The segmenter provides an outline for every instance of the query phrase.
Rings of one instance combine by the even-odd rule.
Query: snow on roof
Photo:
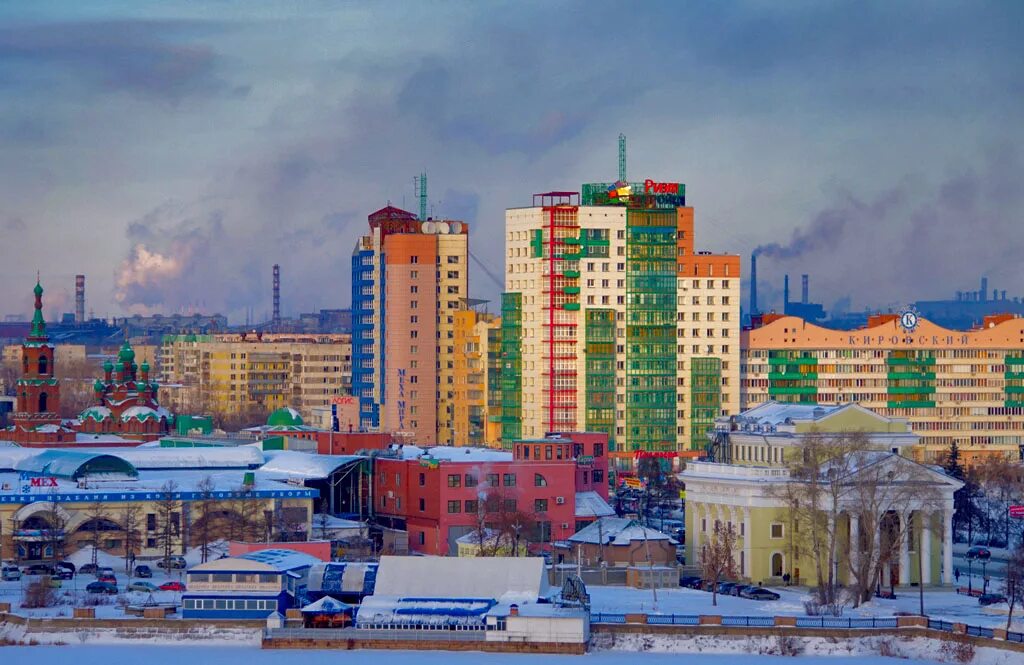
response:
[[[603,517],[590,524],[575,534],[569,537],[568,542],[573,543],[600,544],[609,545],[626,545],[637,540],[660,541],[665,540],[673,543],[677,542],[668,535],[656,530],[642,526],[634,520],[626,518],[608,517]]]
[[[374,593],[378,564],[371,562],[319,562],[310,568],[307,584],[309,591],[333,593],[352,593],[365,595]]]
[[[449,625],[462,624],[483,625],[487,612],[496,604],[495,600],[477,595],[471,595],[464,597],[438,597],[392,596],[376,594],[363,599],[358,609],[357,622],[363,624],[395,623],[416,624]]]
[[[273,477],[282,477],[298,479],[323,479],[327,478],[338,469],[354,462],[360,461],[362,457],[351,455],[325,455],[286,450],[284,451],[267,451],[263,454],[269,460],[259,468],[260,473]]]
[[[481,558],[445,557],[381,556],[374,595],[404,597],[462,598],[485,598],[532,601],[549,594],[543,558],[538,557],[487,557]]]
[[[86,475],[102,474],[129,477],[137,476],[137,472],[132,464],[121,458],[102,452],[62,449],[36,449],[34,455],[23,457],[15,462],[13,470],[17,471],[76,480]]]
[[[84,420],[90,418],[98,422],[111,418],[112,412],[107,406],[93,406],[86,409],[80,414],[79,419]]]
[[[575,514],[576,518],[606,517],[615,515],[615,511],[604,499],[601,495],[594,491],[587,491],[585,492],[577,492],[575,498]]]
[[[507,451],[476,447],[464,446],[435,446],[426,448],[409,444],[402,445],[392,444],[390,449],[400,452],[403,459],[431,458],[436,460],[462,462],[509,462],[513,460],[513,454]]]
[[[136,405],[128,408],[121,414],[121,420],[124,421],[135,419],[142,421],[149,419],[154,419],[158,420],[160,417],[156,411],[150,407],[146,406],[140,406]]]
[[[301,612],[305,614],[337,614],[343,612],[351,611],[355,606],[344,603],[329,596],[324,596],[318,600],[301,608]]]
[[[232,447],[206,447],[184,448],[140,447],[109,451],[109,454],[119,457],[129,462],[138,469],[181,469],[256,468],[263,465],[265,460],[262,452],[258,446],[250,445],[243,445]]]
[[[229,571],[256,571],[286,573],[293,570],[307,568],[320,561],[311,555],[293,550],[279,549],[266,549],[247,553],[234,557],[228,557],[199,564],[189,569],[189,574],[204,572]]]
[[[783,424],[788,420],[817,420],[844,407],[840,405],[812,405],[789,403],[783,403],[770,401],[737,415],[738,420],[769,425],[778,425]]]

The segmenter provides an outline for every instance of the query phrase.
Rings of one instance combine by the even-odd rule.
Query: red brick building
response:
[[[13,426],[0,433],[0,439],[10,440],[23,445],[47,445],[75,441],[76,433],[62,425],[59,413],[60,405],[60,385],[56,375],[54,346],[49,342],[42,310],[43,289],[38,281],[34,289],[34,312],[30,332],[22,345],[22,376],[16,381],[16,399],[15,410],[12,416]]]
[[[173,421],[173,415],[158,403],[158,384],[149,377],[150,367],[145,359],[140,366],[135,362],[135,353],[127,340],[119,351],[116,364],[108,361],[104,365],[104,379],[96,381],[94,385],[96,405],[88,408],[80,415],[80,432],[95,434],[113,434],[129,439],[143,441],[154,440],[168,434]]]
[[[401,459],[377,458],[373,489],[374,511],[385,525],[408,530],[409,550],[434,555],[455,554],[457,539],[476,530],[486,501],[501,501],[500,509],[528,516],[532,524],[524,525],[522,536],[532,550],[549,548],[550,542],[564,540],[597,517],[614,514],[608,503],[608,464],[607,435],[603,433],[566,433],[541,439],[514,442],[512,452],[470,447],[439,447],[424,449],[407,445],[400,449]]]

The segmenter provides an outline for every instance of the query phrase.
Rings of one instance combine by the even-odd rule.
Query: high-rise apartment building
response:
[[[489,360],[494,354],[490,346],[494,339],[492,332],[499,329],[501,320],[494,315],[469,309],[455,312],[455,376],[454,425],[456,445],[475,445],[498,443],[494,430],[488,433],[489,411],[488,394],[492,370]]]
[[[694,209],[685,205],[685,185],[648,181],[635,183],[595,183],[583,185],[582,192],[552,192],[534,196],[534,206],[506,211],[506,292],[503,296],[501,336],[502,354],[501,399],[502,440],[541,437],[551,431],[602,431],[610,435],[613,467],[626,471],[641,456],[674,458],[684,451],[703,450],[716,416],[738,412],[740,257],[694,251]]]
[[[455,317],[468,295],[468,224],[452,220],[420,220],[410,212],[388,206],[368,216],[370,232],[358,241],[352,256],[353,322],[353,392],[359,400],[361,430],[406,433],[419,443],[456,443],[455,406]]]
[[[909,308],[900,313],[872,317],[865,328],[854,330],[831,330],[792,316],[765,315],[761,326],[742,333],[743,350],[741,399],[744,411],[769,401],[826,405],[855,402],[882,415],[907,419],[920,442],[913,452],[918,462],[944,463],[952,444],[957,443],[964,464],[973,464],[989,454],[1018,460],[1024,439],[1024,319],[1010,315],[988,316],[979,330],[953,331],[933,324]]]
[[[265,414],[284,407],[291,407],[307,413],[314,407],[328,407],[333,397],[352,394],[352,348],[350,335],[273,334],[169,335],[164,337],[160,358],[160,370],[163,382],[197,387],[193,394],[202,399],[201,404],[182,404],[178,407],[190,411],[212,410],[225,414]]]

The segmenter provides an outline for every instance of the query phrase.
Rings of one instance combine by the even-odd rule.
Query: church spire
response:
[[[46,326],[42,311],[42,301],[43,289],[37,275],[37,283],[34,289],[35,302],[34,305],[35,310],[33,315],[31,333],[30,337],[34,339],[41,339],[46,337]]]

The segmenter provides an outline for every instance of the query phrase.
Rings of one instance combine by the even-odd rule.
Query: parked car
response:
[[[58,567],[53,577],[60,580],[69,580],[73,579],[74,575],[74,571],[67,568],[62,567]]]
[[[55,571],[54,567],[48,564],[36,563],[37,564],[32,564],[26,567],[23,572],[27,575],[52,575]]]
[[[988,548],[980,546],[973,546],[968,549],[965,555],[966,558],[972,560],[989,560],[991,557],[991,552]]]
[[[155,585],[149,582],[137,581],[129,584],[126,588],[127,591],[132,592],[138,592],[149,593],[157,591],[159,589]]]
[[[15,565],[3,565],[0,571],[0,578],[4,581],[16,581],[21,579],[22,575],[22,571]]]
[[[134,573],[136,577],[141,578],[153,578],[153,572],[149,565],[141,564],[135,567]]]
[[[1003,603],[1007,602],[1007,597],[1001,594],[991,593],[981,595],[978,599],[979,605],[985,606]]]
[[[117,582],[116,576],[112,575],[108,575],[103,573],[97,574],[97,581],[102,582],[108,583],[112,584],[116,586]]]
[[[114,595],[118,593],[118,589],[116,585],[109,582],[101,581],[90,582],[86,587],[86,591],[90,593],[105,594]]]
[[[742,597],[755,600],[779,600],[780,596],[778,593],[761,587],[750,587],[741,594]]]
[[[96,573],[97,577],[107,577],[105,576],[114,577],[115,575],[115,570],[111,567],[100,567]]]
[[[718,585],[717,591],[719,594],[728,595],[733,587],[737,586],[737,583],[733,582],[720,582]]]
[[[74,575],[77,570],[76,565],[68,561],[62,561],[57,564],[57,569],[63,569],[68,570]]]
[[[177,555],[173,555],[166,560],[162,559],[157,561],[157,566],[161,568],[174,569],[186,569],[187,564],[183,556]]]
[[[169,581],[159,586],[159,590],[168,591],[182,592],[186,591],[186,585],[180,582],[176,581]]]
[[[81,574],[91,574],[95,575],[99,569],[97,565],[92,563],[86,563],[81,566],[77,571]]]
[[[738,584],[731,589],[731,595],[736,596],[742,596],[743,592],[754,588],[756,588],[750,585]]]
[[[681,587],[693,589],[700,589],[702,582],[701,578],[698,576],[684,576],[680,578],[679,584]]]

